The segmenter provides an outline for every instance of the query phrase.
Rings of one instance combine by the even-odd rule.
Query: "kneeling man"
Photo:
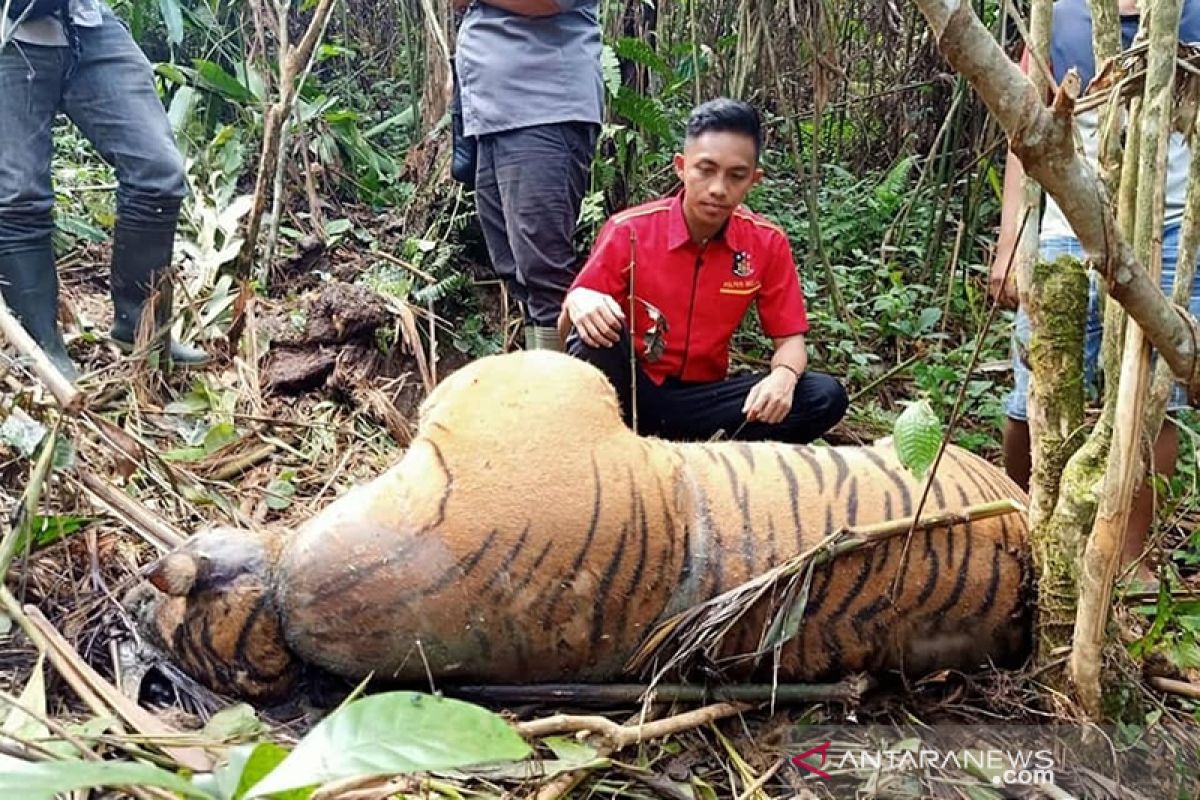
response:
[[[611,218],[602,228],[588,261],[567,294],[559,324],[570,353],[602,369],[616,389],[627,424],[633,423],[632,402],[636,391],[638,433],[680,440],[706,440],[721,432],[724,438],[805,443],[821,436],[841,419],[849,402],[845,390],[835,378],[807,370],[805,302],[787,236],[781,229],[740,204],[760,177],[761,124],[756,110],[742,102],[718,98],[695,108],[689,119],[684,150],[673,162],[683,186],[681,193],[633,208]],[[768,373],[728,376],[729,343],[753,301],[764,331],[776,344]],[[636,364],[631,377],[630,332]]]

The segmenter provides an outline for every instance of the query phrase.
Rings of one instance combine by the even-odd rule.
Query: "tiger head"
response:
[[[145,582],[134,589],[126,599],[126,606],[150,643],[166,653],[190,675],[219,693],[265,700],[279,698],[292,688],[300,666],[285,642],[273,584],[274,566],[279,555],[280,539],[276,534],[226,528],[212,528],[198,533],[181,546],[149,566]]]

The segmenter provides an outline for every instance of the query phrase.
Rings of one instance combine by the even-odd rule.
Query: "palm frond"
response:
[[[801,632],[815,568],[844,554],[916,531],[961,524],[1025,510],[1024,506],[1010,498],[977,505],[953,512],[939,512],[916,519],[912,516],[853,529],[842,527],[809,549],[788,559],[770,570],[717,596],[666,619],[653,629],[625,666],[628,671],[646,675],[653,673],[652,686],[669,674],[685,675],[700,664],[728,665],[754,661],[786,644]],[[728,635],[762,602],[771,603],[758,645],[753,651],[721,656]]]

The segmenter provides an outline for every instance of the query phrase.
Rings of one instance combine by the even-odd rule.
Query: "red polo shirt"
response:
[[[804,298],[786,233],[763,217],[739,205],[721,233],[702,248],[693,242],[683,217],[682,193],[625,210],[604,224],[587,262],[570,288],[583,287],[610,294],[625,310],[627,320],[633,319],[637,356],[646,374],[659,385],[668,377],[707,382],[725,379],[728,370],[729,343],[752,302],[756,303],[765,334],[774,338],[807,333],[808,327]],[[631,310],[630,289],[631,275],[635,291]]]

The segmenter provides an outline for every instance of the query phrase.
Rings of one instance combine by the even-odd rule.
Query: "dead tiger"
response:
[[[658,621],[751,579],[844,526],[860,526],[914,514],[921,487],[899,464],[890,446],[832,448],[764,443],[674,443],[637,436],[620,422],[615,394],[599,371],[566,355],[537,351],[482,358],[451,375],[425,400],[416,438],[400,461],[379,477],[346,493],[292,534],[222,530],[201,532],[150,570],[151,589],[135,600],[146,633],[192,676],[218,691],[263,700],[288,691],[302,661],[350,678],[373,674],[404,682],[434,679],[483,682],[606,681],[623,677],[624,665]],[[839,557],[815,572],[801,633],[779,652],[780,681],[829,680],[850,672],[898,669],[917,674],[933,669],[1019,662],[1029,650],[1033,587],[1023,513],[915,533],[901,568],[902,536]],[[926,511],[949,510],[1024,494],[1001,471],[966,451],[949,447],[932,484]],[[764,618],[751,613],[724,643],[730,654],[755,648]]]

